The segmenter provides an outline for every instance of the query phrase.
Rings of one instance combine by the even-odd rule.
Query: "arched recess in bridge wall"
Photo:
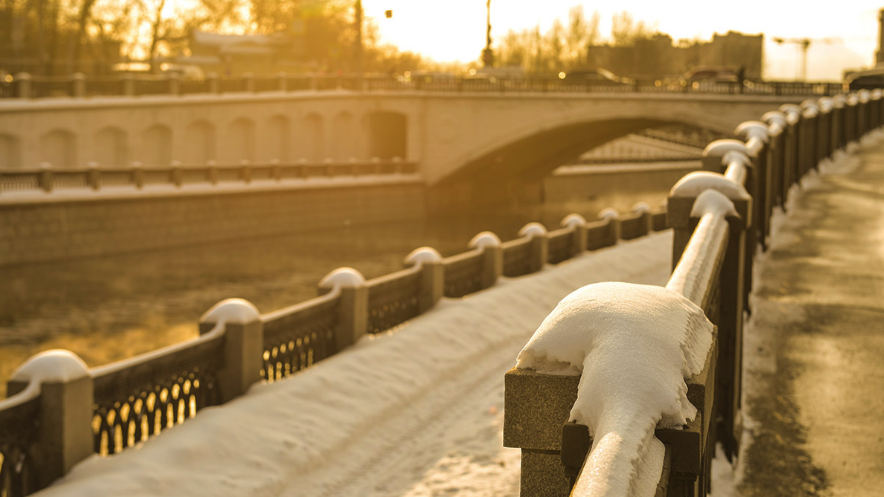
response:
[[[291,161],[290,146],[290,121],[286,116],[280,115],[276,115],[269,120],[267,125],[266,142],[266,154],[270,160],[276,159],[283,163]]]
[[[549,173],[560,165],[577,158],[581,153],[620,137],[646,129],[673,124],[686,124],[730,134],[733,125],[717,116],[697,111],[682,110],[677,114],[668,109],[636,106],[627,108],[615,108],[590,114],[585,112],[562,113],[544,120],[520,122],[492,136],[463,153],[445,166],[437,169],[429,174],[429,183],[441,186],[466,183],[489,184],[511,179],[526,180],[535,180]]]
[[[48,163],[55,167],[74,167],[77,165],[76,160],[76,137],[71,131],[60,129],[56,129],[42,135],[39,140],[38,149],[38,163]]]
[[[357,138],[353,115],[345,111],[337,114],[334,118],[332,132],[332,158],[339,160],[346,160],[357,155],[356,148]]]
[[[168,166],[172,160],[172,136],[170,128],[164,125],[155,125],[146,129],[142,135],[141,151],[136,159],[146,166]]]
[[[324,121],[321,115],[314,113],[310,113],[305,117],[303,130],[301,157],[314,161],[320,161],[326,159],[325,148],[325,144]]]
[[[390,159],[394,157],[407,158],[408,128],[408,121],[407,116],[401,113],[384,111],[377,111],[368,114],[369,156],[384,159]]]
[[[100,166],[110,166],[115,167],[124,166],[129,163],[128,150],[128,138],[125,131],[117,127],[109,126],[100,130],[95,134],[94,141],[93,153],[90,160],[97,162]]]
[[[239,118],[234,121],[228,126],[225,141],[227,151],[223,159],[228,162],[239,162],[244,160],[255,161],[255,126],[252,120],[245,118]]]
[[[0,168],[14,168],[21,167],[21,156],[20,143],[17,137],[6,134],[0,134]]]
[[[186,164],[192,164],[199,165],[216,159],[216,144],[215,127],[206,121],[200,120],[189,125],[185,132],[186,147],[183,162]]]

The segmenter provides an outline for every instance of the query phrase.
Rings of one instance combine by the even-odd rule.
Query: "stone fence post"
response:
[[[86,94],[86,83],[85,74],[77,72],[71,75],[71,97],[76,98],[85,98]]]
[[[216,382],[220,392],[219,399],[222,404],[244,394],[252,384],[261,382],[260,374],[264,349],[263,338],[263,323],[259,312],[249,301],[233,298],[221,301],[207,311],[199,320],[200,334],[206,334],[219,324],[224,327],[223,368],[216,373]]]
[[[503,273],[503,256],[501,242],[497,235],[488,231],[477,233],[469,243],[467,248],[474,249],[480,249],[482,252],[483,260],[481,280],[481,290],[493,286]]]
[[[610,242],[608,246],[616,245],[621,236],[621,229],[619,217],[619,212],[613,208],[606,208],[599,212],[598,219],[605,220],[608,222],[608,242]]]
[[[335,331],[336,347],[339,350],[353,344],[365,335],[367,329],[368,309],[368,289],[365,283],[365,279],[361,273],[353,268],[344,267],[333,270],[319,282],[319,294],[325,294],[337,288],[340,292],[339,322]]]
[[[168,87],[169,95],[175,96],[179,96],[181,94],[180,75],[175,72],[170,72],[167,77],[168,83]]]
[[[710,188],[720,192],[732,200],[738,217],[728,217],[729,231],[728,243],[718,282],[719,305],[709,318],[719,328],[719,359],[716,382],[718,392],[715,396],[721,418],[718,430],[719,437],[728,453],[737,452],[742,429],[741,414],[741,393],[743,312],[745,307],[745,284],[748,280],[746,273],[751,273],[751,266],[747,266],[745,254],[746,247],[745,238],[747,229],[751,228],[752,199],[744,187],[720,174],[705,171],[690,173],[673,186],[668,201],[668,220],[674,231],[673,246],[673,268],[675,268],[699,220],[691,216],[693,205],[700,193]]]
[[[53,169],[51,164],[46,162],[41,162],[38,166],[40,170],[39,177],[39,182],[40,188],[46,192],[46,193],[50,193],[53,189]]]
[[[92,428],[94,388],[93,380],[88,367],[78,356],[67,350],[49,350],[33,356],[13,374],[7,385],[7,396],[11,397],[32,388],[38,389],[40,402],[36,440],[30,451],[31,465],[37,490],[42,489],[63,476],[76,464],[93,455],[93,435]]]
[[[833,150],[840,150],[844,147],[846,134],[845,127],[846,101],[846,96],[842,94],[837,94],[832,97],[833,115],[833,123],[832,136]]]
[[[413,251],[405,258],[404,263],[407,267],[418,265],[421,271],[421,288],[418,300],[419,313],[421,314],[427,311],[431,308],[441,299],[444,294],[444,287],[445,279],[443,259],[438,251],[430,247],[421,247]]]
[[[528,268],[529,273],[534,273],[542,270],[548,259],[548,231],[542,224],[535,222],[529,222],[522,227],[518,232],[518,237],[529,237],[530,241],[531,252],[530,261]]]
[[[206,74],[207,89],[208,93],[213,94],[221,94],[220,87],[219,76],[216,72],[211,72]]]
[[[28,73],[21,72],[15,75],[14,78],[14,93],[17,98],[22,99],[30,99],[33,95],[33,77]]]
[[[120,76],[121,92],[122,95],[128,97],[135,97],[135,81],[133,77],[130,73],[125,73]]]
[[[563,218],[560,224],[563,227],[570,227],[574,233],[573,238],[573,243],[571,249],[571,257],[575,257],[584,253],[587,249],[587,235],[586,220],[580,214],[572,213]]]

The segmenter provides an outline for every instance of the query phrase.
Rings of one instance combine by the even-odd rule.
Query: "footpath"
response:
[[[745,451],[742,456],[743,477],[738,489],[743,496],[881,496],[884,488],[884,143],[871,142],[809,180],[792,199],[785,215],[778,218],[779,226],[771,246],[758,269],[752,303],[752,326],[746,332],[744,376]]]

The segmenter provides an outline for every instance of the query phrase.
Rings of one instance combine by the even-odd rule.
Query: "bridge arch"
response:
[[[38,163],[48,163],[55,167],[73,167],[77,166],[76,150],[76,135],[72,132],[66,129],[54,129],[40,136],[38,144]]]
[[[304,117],[303,133],[301,142],[302,148],[300,155],[307,160],[320,161],[326,159],[325,145],[324,119],[319,113],[310,113]]]
[[[151,166],[168,166],[172,160],[172,134],[171,130],[168,126],[161,124],[156,124],[145,129],[142,134],[139,158],[144,165]]]
[[[0,134],[0,168],[16,168],[21,167],[21,146],[18,137],[8,134]]]
[[[369,156],[384,159],[391,159],[395,157],[406,158],[408,152],[407,148],[408,142],[408,117],[405,113],[390,111],[375,111],[368,114],[367,122],[369,145]]]
[[[502,126],[496,133],[487,133],[489,137],[450,157],[447,164],[438,164],[428,172],[430,184],[455,184],[465,181],[469,182],[490,183],[508,179],[535,179],[543,176],[565,162],[576,159],[580,154],[610,141],[645,129],[672,124],[685,124],[709,129],[723,133],[731,133],[734,127],[732,119],[722,118],[706,110],[681,109],[674,113],[672,107],[651,105],[601,108],[588,111],[583,109],[554,113],[540,119]]]
[[[255,130],[254,121],[247,118],[239,118],[228,124],[225,142],[227,148],[225,159],[230,162],[237,162],[245,160],[250,161],[255,161]]]
[[[120,167],[128,165],[129,160],[128,153],[128,138],[126,132],[121,128],[114,126],[107,126],[96,132],[94,138],[92,159],[100,165],[105,166]]]
[[[290,122],[289,118],[283,115],[275,115],[270,118],[267,123],[266,144],[263,148],[269,156],[268,159],[273,160],[275,159],[281,162],[287,162],[291,160],[290,153]]]
[[[185,131],[185,154],[183,159],[186,164],[200,165],[212,160],[216,160],[216,135],[214,125],[204,120],[199,120],[190,124]]]

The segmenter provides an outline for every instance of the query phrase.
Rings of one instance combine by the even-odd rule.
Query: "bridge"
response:
[[[591,148],[626,134],[676,122],[728,133],[738,123],[759,115],[767,109],[835,91],[838,85],[788,84],[757,86],[742,94],[727,85],[687,93],[654,86],[630,88],[601,88],[528,80],[484,87],[448,85],[401,85],[394,81],[364,82],[357,88],[352,84],[328,83],[328,79],[297,85],[284,75],[259,82],[249,79],[235,83],[205,82],[191,91],[182,92],[183,82],[161,83],[162,93],[89,92],[86,80],[74,80],[46,88],[62,88],[63,98],[0,98],[0,170],[35,169],[42,164],[59,169],[95,166],[103,168],[150,167],[261,164],[275,164],[391,160],[395,158],[417,164],[421,180],[428,185],[474,182],[496,183],[502,178],[535,178]],[[25,79],[18,96],[57,96],[58,92],[36,90],[32,81]]]
[[[549,264],[560,264],[584,253],[672,228],[671,250],[659,255],[674,268],[665,288],[609,282],[583,288],[604,306],[585,305],[553,311],[521,353],[516,368],[506,374],[505,445],[521,448],[522,496],[582,495],[594,488],[641,488],[649,495],[702,495],[708,490],[715,442],[720,442],[730,458],[743,453],[745,322],[746,316],[761,316],[760,326],[782,334],[764,301],[750,306],[756,254],[771,247],[774,213],[795,208],[790,199],[823,164],[843,159],[884,125],[882,91],[862,92],[784,106],[736,127],[737,140],[714,141],[704,150],[703,171],[688,174],[673,187],[665,212],[640,206],[630,213],[605,212],[595,221],[571,215],[553,232],[534,222],[524,227],[517,239],[502,243],[494,233],[478,233],[467,252],[442,259],[432,248],[420,248],[405,258],[407,269],[368,281],[349,267],[334,271],[320,283],[320,297],[266,314],[240,298],[223,301],[205,313],[200,322],[201,338],[93,370],[68,351],[41,353],[22,366],[9,383],[9,398],[0,402],[0,479],[9,495],[25,495],[48,485],[94,453],[131,455],[129,462],[152,451],[130,452],[130,448],[145,442],[164,461],[179,461],[197,446],[184,433],[206,442],[226,410],[271,411],[271,389],[253,386],[288,378],[286,389],[307,381],[315,391],[331,391],[318,363],[362,352],[369,361],[372,347],[351,345],[369,335],[378,335],[408,323],[431,322],[434,316],[421,317],[444,297],[483,303],[501,276],[514,278],[504,289]],[[591,356],[615,363],[626,357],[614,349],[598,351],[555,338],[568,324],[606,323],[594,331],[602,343],[626,328],[637,350],[668,349],[678,357],[677,365],[650,354],[631,362],[656,382],[662,371],[678,380],[655,388],[676,400],[679,407],[648,405],[642,398],[622,406],[605,389]],[[861,201],[835,191],[815,208],[831,209],[834,200],[872,209],[879,187],[845,179],[831,188],[869,194]],[[307,468],[302,445],[311,441],[285,439],[271,453]],[[117,455],[78,473],[84,485],[101,485],[101,467],[123,468]],[[774,254],[794,275],[807,270],[806,254]],[[346,434],[366,427],[344,415],[328,431]],[[403,339],[418,347],[416,338],[396,333],[376,342],[396,349]],[[418,361],[423,368],[445,372],[447,348],[435,361]],[[636,426],[605,422],[614,412],[636,419]],[[79,484],[76,478],[49,490],[60,494]],[[242,464],[264,475],[268,465],[248,465],[247,453]],[[437,346],[457,344],[463,337],[454,333]],[[182,422],[185,428],[153,440],[155,436]],[[354,381],[354,389],[374,389],[377,383]],[[325,439],[309,431],[332,451],[338,438]],[[877,255],[876,234],[863,246]],[[624,444],[605,444],[606,436],[622,436]],[[459,316],[450,322],[463,329],[469,320]],[[840,273],[828,267],[825,277],[834,282]],[[858,277],[863,260],[849,258]],[[831,308],[824,326],[841,317]],[[798,299],[804,291],[778,287]],[[203,416],[204,407],[230,404]],[[872,311],[861,317],[867,325],[876,319]],[[858,216],[875,225],[876,213]],[[636,382],[619,391],[633,396]],[[422,384],[417,369],[408,383]],[[378,366],[376,374],[398,374]],[[493,337],[473,334],[493,345]],[[862,178],[879,181],[879,172]],[[259,435],[279,438],[276,430]],[[577,337],[565,328],[564,339]],[[822,234],[813,243],[828,243]],[[576,305],[569,297],[560,306]],[[858,444],[866,434],[850,438]],[[652,364],[649,374],[640,363]]]

